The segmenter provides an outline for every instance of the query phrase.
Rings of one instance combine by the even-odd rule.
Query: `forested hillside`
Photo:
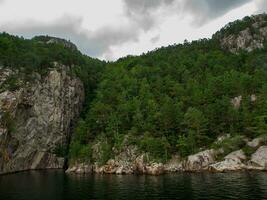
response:
[[[221,135],[230,134],[233,140],[229,141],[229,145],[242,147],[242,136],[250,138],[266,133],[267,125],[267,48],[264,40],[262,48],[250,52],[240,49],[235,55],[221,45],[221,39],[233,34],[237,34],[241,31],[257,22],[258,17],[251,17],[231,23],[215,34],[212,39],[205,39],[161,48],[140,56],[129,56],[107,65],[97,91],[96,97],[93,101],[90,109],[84,118],[80,121],[75,133],[71,146],[70,156],[75,160],[105,163],[109,159],[122,150],[122,144],[132,145],[136,145],[140,151],[148,152],[153,159],[164,161],[174,154],[185,156],[197,152],[202,148],[207,148]],[[96,159],[92,150],[96,144],[100,145],[100,157]],[[259,20],[265,20],[267,16],[261,15]],[[262,28],[266,23],[259,22]]]
[[[65,40],[46,36],[36,37],[30,40],[21,38],[4,33],[0,34],[0,66],[19,71],[19,77],[10,77],[1,89],[15,90],[22,84],[32,79],[34,71],[44,75],[53,66],[53,62],[58,62],[71,68],[71,75],[79,77],[84,84],[86,97],[83,110],[72,137],[69,156],[72,161],[82,161],[104,163],[123,150],[123,146],[135,145],[140,152],[148,152],[151,158],[158,161],[165,161],[175,154],[185,157],[202,149],[210,147],[219,136],[230,134],[232,139],[225,145],[242,148],[242,142],[241,137],[253,138],[266,133],[267,125],[267,79],[266,14],[255,17],[250,17],[231,23],[215,34],[212,38],[163,47],[139,56],[130,56],[122,58],[115,62],[106,63],[81,54],[73,44]],[[95,154],[96,144],[100,150]]]

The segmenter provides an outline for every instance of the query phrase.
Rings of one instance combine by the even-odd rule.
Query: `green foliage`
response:
[[[243,149],[242,149],[245,154],[248,158],[251,157],[252,154],[255,153],[256,149],[252,147],[245,145],[247,146],[243,147]]]
[[[90,145],[89,144],[85,145],[81,144],[77,141],[73,141],[70,146],[70,150],[69,154],[72,160],[78,160],[82,162],[91,162],[92,160],[92,149]]]
[[[190,133],[188,136],[181,135],[177,140],[177,142],[176,146],[179,153],[181,157],[185,157],[191,154],[194,154],[195,152],[195,144],[191,141],[194,139]]]
[[[79,141],[79,143],[83,144],[87,144],[89,137],[88,130],[86,122],[82,119],[81,118],[77,124],[76,129],[74,131],[74,136],[73,140],[75,141]]]
[[[265,120],[262,120],[266,114],[266,105],[267,77],[266,56],[267,48],[249,53],[232,54],[221,49],[217,38],[209,40],[205,39],[183,44],[164,47],[140,56],[129,56],[107,64],[100,79],[101,80],[97,88],[95,97],[91,103],[85,115],[86,128],[90,144],[100,133],[110,140],[110,145],[120,149],[123,136],[130,135],[137,139],[133,141],[144,151],[148,152],[157,159],[164,159],[171,154],[176,153],[186,156],[210,145],[222,133],[245,135],[251,138],[265,130]],[[242,96],[242,100],[239,108],[235,108],[231,102],[234,97]],[[238,147],[230,141],[224,146],[229,150],[232,144],[234,149]],[[258,98],[255,102],[250,101],[252,93]],[[143,138],[140,142],[137,138]],[[145,132],[149,134],[144,136]]]
[[[121,134],[115,134],[114,137],[114,145],[113,145],[117,151],[121,151],[123,148],[125,137],[125,135]]]
[[[255,119],[255,134],[258,136],[262,135],[267,133],[267,115],[262,115],[264,116],[257,116]]]
[[[104,164],[114,154],[113,149],[122,150],[124,137],[131,136],[131,143],[139,146],[141,150],[147,152],[155,159],[166,160],[172,153],[179,153],[183,156],[196,152],[201,148],[208,147],[221,134],[241,135],[225,140],[222,144],[218,144],[216,148],[223,147],[226,152],[242,148],[244,143],[241,136],[252,138],[258,135],[266,134],[267,98],[267,48],[251,52],[241,52],[237,54],[233,54],[222,49],[220,45],[219,39],[230,34],[234,34],[248,27],[253,32],[257,31],[251,26],[256,18],[252,17],[232,23],[214,35],[213,39],[205,39],[161,48],[139,56],[129,56],[114,62],[105,63],[85,56],[73,48],[67,48],[61,44],[46,44],[47,37],[41,37],[29,40],[12,36],[5,33],[0,35],[0,64],[18,69],[25,75],[35,71],[44,72],[50,67],[52,62],[56,61],[72,67],[71,75],[79,77],[85,86],[85,102],[80,121],[75,129],[70,149],[70,157],[82,159],[86,155],[91,155],[86,147],[96,143],[101,135],[101,154],[99,161]],[[238,107],[234,107],[232,102],[234,98],[242,95],[242,99]],[[256,101],[251,101],[251,95],[256,96]],[[11,87],[16,86],[15,82],[11,81]],[[267,15],[262,15],[262,16],[265,20]]]
[[[160,138],[156,138],[149,135],[151,134],[146,133],[141,141],[139,145],[141,150],[145,151],[143,152],[148,152],[152,158],[153,159],[157,161],[167,161],[167,160],[170,156],[170,146],[166,138],[164,137]]]
[[[98,158],[98,160],[96,160],[99,164],[103,165],[104,164],[110,159],[111,159],[113,155],[112,150],[112,146],[108,141],[104,141],[100,143],[100,154]]]
[[[252,24],[254,24],[256,22],[257,18],[261,18],[260,17],[266,20],[267,20],[267,16],[266,14],[262,14],[260,15],[248,17],[248,16],[245,17],[241,20],[237,20],[228,24],[215,34],[214,37],[227,36],[231,34],[237,34],[241,31],[245,30],[245,29],[249,28],[249,30],[253,33],[257,33],[258,29],[252,26]],[[261,24],[261,26],[266,26],[267,24],[265,23],[266,24]]]
[[[236,135],[236,136],[229,138],[227,138],[221,142],[214,144],[213,143],[213,148],[218,149],[222,148],[224,152],[223,154],[226,155],[234,151],[241,149],[246,146],[246,142],[245,142],[243,137],[240,135]]]
[[[68,153],[68,149],[66,144],[62,144],[57,146],[56,147],[53,151],[53,153],[57,155],[59,157],[66,157]]]
[[[88,124],[85,118],[92,101],[95,96],[95,89],[96,89],[106,62],[102,62],[97,59],[93,59],[84,55],[76,49],[76,47],[67,41],[60,39],[56,39],[56,42],[50,43],[51,36],[42,36],[36,37],[30,40],[10,35],[6,33],[0,33],[0,66],[6,67],[18,73],[9,77],[2,85],[1,91],[7,89],[13,91],[17,89],[26,82],[34,81],[33,74],[36,72],[42,76],[46,75],[49,70],[49,68],[54,67],[54,62],[60,63],[70,67],[69,75],[77,77],[83,82],[85,93],[85,102],[83,110],[81,114],[81,118],[74,132],[75,132],[73,139],[70,146],[70,157],[84,161],[91,160],[91,149],[88,144],[89,140],[92,138],[88,129]],[[54,153],[60,156],[66,156],[67,152],[65,145],[54,148]],[[8,115],[4,115],[3,119],[4,119],[9,131],[12,132],[13,128],[12,120]]]
[[[0,66],[8,67],[15,70],[19,71],[18,77],[11,77],[7,82],[11,90],[17,89],[18,85],[17,83],[18,79],[28,81],[32,81],[32,76],[33,72],[37,72],[42,75],[45,75],[50,67],[53,67],[53,62],[57,62],[73,68],[74,75],[80,78],[83,82],[85,87],[86,93],[86,103],[85,110],[87,110],[90,102],[94,96],[94,91],[98,82],[102,70],[106,62],[102,62],[97,59],[93,59],[87,56],[82,55],[82,53],[75,48],[68,47],[59,42],[57,43],[47,43],[47,41],[51,37],[45,36],[36,37],[30,40],[15,36],[10,35],[6,33],[0,33]],[[60,39],[59,40],[64,42],[64,40]]]
[[[205,143],[207,138],[206,133],[207,135],[207,120],[203,114],[202,112],[195,108],[189,107],[187,111],[184,116],[184,122],[183,122],[186,128],[185,132],[189,133],[188,134],[188,135],[192,135],[192,143],[199,146]]]
[[[16,76],[13,75],[9,77],[8,78],[2,85],[3,89],[1,87],[1,90],[5,90],[14,91],[18,89],[19,89],[20,85],[19,82],[19,78]]]
[[[1,121],[5,128],[7,128],[9,134],[10,134],[15,131],[15,126],[14,122],[13,117],[12,117],[10,112],[2,112],[4,113],[0,113],[2,115],[1,117]]]

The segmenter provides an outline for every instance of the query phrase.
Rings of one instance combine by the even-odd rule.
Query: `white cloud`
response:
[[[138,34],[139,30],[136,24],[129,24],[129,26],[105,26],[96,30],[92,31],[87,29],[82,26],[83,20],[82,18],[66,15],[60,18],[55,20],[51,22],[42,22],[33,20],[23,21],[10,22],[0,26],[1,30],[9,32],[16,35],[22,35],[28,38],[38,35],[47,35],[69,39],[73,42],[76,43],[80,50],[85,53],[92,56],[103,56],[103,54],[108,53],[110,54],[110,46],[117,45],[132,41],[137,42],[138,40]]]
[[[205,36],[209,36],[218,29],[218,25],[212,23],[217,19],[221,20],[221,24],[225,24],[232,20],[251,14],[255,11],[254,6],[259,10],[267,10],[266,0],[158,0],[92,0],[88,1],[82,0],[48,0],[44,1],[36,0],[9,0],[0,6],[0,31],[5,31],[26,37],[32,37],[36,35],[49,35],[69,39],[77,45],[82,52],[91,56],[103,58],[112,59],[129,54],[138,54],[148,50],[152,50],[157,45],[166,45],[182,41],[186,38],[190,40]],[[226,16],[234,10],[238,12],[230,18]],[[243,8],[249,2],[250,8],[246,7],[245,12]],[[197,25],[192,27],[192,22]]]
[[[258,12],[267,12],[267,1],[265,0],[256,0],[256,2],[255,2],[258,8]]]

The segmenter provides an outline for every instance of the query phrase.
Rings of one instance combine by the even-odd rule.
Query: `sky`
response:
[[[138,55],[162,46],[167,46],[176,43],[182,43],[185,39],[189,41],[205,38],[209,38],[217,31],[229,22],[242,18],[246,16],[261,13],[267,11],[267,0],[22,0],[0,0],[0,32],[6,32],[26,38],[31,38],[37,35],[48,35],[67,39],[76,44],[81,52],[92,57],[95,57],[106,60],[114,60],[129,55]]]

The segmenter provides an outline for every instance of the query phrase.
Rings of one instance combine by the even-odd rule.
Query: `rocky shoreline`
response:
[[[223,159],[219,160],[217,158],[222,150],[216,150],[212,149],[203,151],[193,155],[188,156],[187,158],[182,160],[178,157],[174,157],[166,163],[147,162],[145,161],[146,153],[139,156],[133,161],[131,162],[123,160],[111,159],[104,165],[91,164],[81,163],[77,163],[70,166],[66,171],[66,173],[71,174],[88,174],[92,173],[101,174],[137,174],[160,175],[167,173],[184,172],[210,172],[214,173],[221,172],[228,172],[239,171],[254,170],[263,171],[267,170],[267,146],[259,146],[249,159],[245,154],[243,150],[238,150],[226,155]]]

